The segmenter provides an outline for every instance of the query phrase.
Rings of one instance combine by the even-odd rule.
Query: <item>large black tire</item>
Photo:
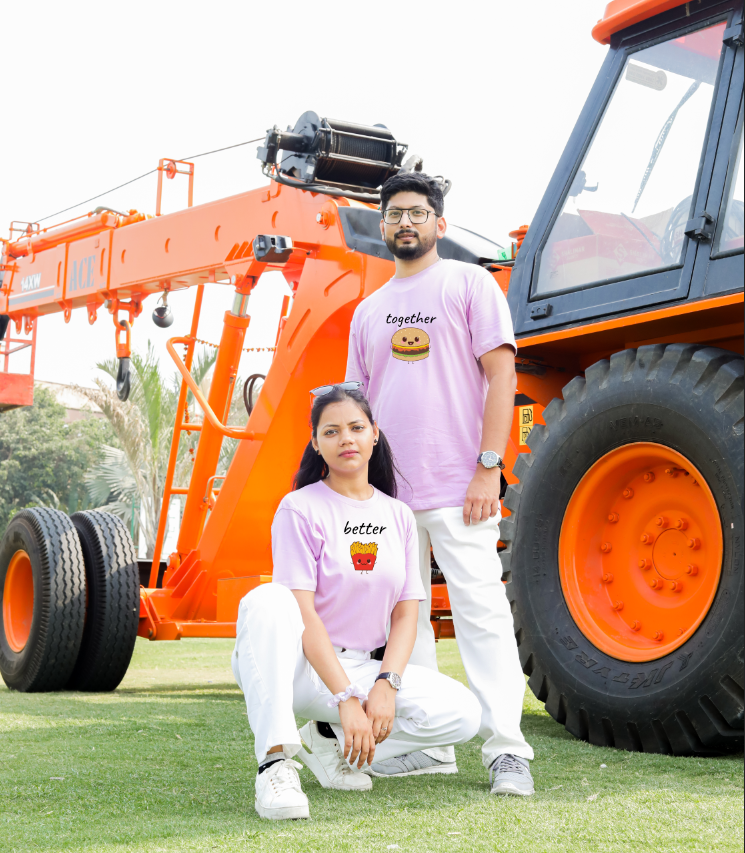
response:
[[[4,620],[0,634],[0,672],[8,687],[22,692],[53,691],[63,689],[75,665],[83,636],[85,609],[85,576],[83,556],[76,531],[68,516],[56,509],[35,508],[22,510],[13,517],[0,544],[0,596],[4,597],[6,589],[6,576],[11,559],[19,551],[25,551],[30,561],[33,580],[33,614],[27,641],[17,652],[12,648]],[[0,606],[0,618],[5,619],[6,609]]]
[[[84,633],[77,662],[66,687],[72,690],[104,692],[114,690],[124,677],[132,657],[137,635],[139,616],[139,573],[135,549],[127,527],[118,517],[105,512],[88,511],[76,513],[70,518],[79,536],[84,558],[87,593],[87,609]]]
[[[535,425],[527,441],[532,453],[519,455],[514,471],[520,482],[508,489],[505,503],[512,513],[501,525],[501,537],[508,546],[501,556],[513,612],[521,662],[532,690],[553,717],[573,735],[597,745],[657,753],[710,754],[743,748],[743,359],[729,351],[675,343],[623,351],[593,365],[563,389],[563,400],[554,399],[544,412],[545,426]],[[628,663],[603,653],[579,630],[565,599],[559,575],[559,537],[566,508],[578,483],[595,462],[616,447],[634,442],[651,442],[670,447],[687,457],[701,471],[713,494],[721,518],[724,548],[721,576],[710,609],[693,635],[670,655],[645,663]]]

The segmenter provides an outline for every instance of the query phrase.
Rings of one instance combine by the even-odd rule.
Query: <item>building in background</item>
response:
[[[104,414],[99,407],[73,386],[58,383],[36,380],[34,384],[51,392],[58,403],[62,405],[66,411],[65,423],[71,423],[88,417],[105,418]]]

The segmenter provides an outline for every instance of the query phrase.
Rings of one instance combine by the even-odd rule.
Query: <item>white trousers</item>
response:
[[[512,613],[505,592],[497,549],[500,516],[466,527],[463,522],[462,507],[415,511],[419,541],[421,574],[427,598],[420,603],[417,637],[410,663],[437,670],[435,638],[430,620],[431,604],[431,576],[430,543],[437,563],[446,579],[459,651],[471,689],[480,702],[482,713],[479,735],[485,740],[482,750],[482,761],[487,768],[501,754],[510,753],[529,760],[533,758],[533,751],[522,735],[520,725],[525,686],[514,633]],[[427,754],[440,760],[453,760],[452,752],[427,750]]]
[[[344,741],[338,709],[328,707],[330,692],[305,657],[302,646],[303,622],[297,599],[287,587],[273,583],[259,586],[244,597],[239,605],[236,644],[232,657],[233,674],[245,696],[249,723],[254,734],[256,759],[261,763],[272,746],[282,745],[287,758],[296,755],[301,745],[295,715],[329,723],[343,747]],[[482,710],[477,699],[466,687],[430,668],[409,665],[403,674],[402,686],[396,695],[394,729],[385,741],[377,746],[374,762],[426,748],[467,742],[478,732]],[[380,662],[371,659],[369,651],[337,651],[340,662],[351,682],[369,693],[380,670]]]

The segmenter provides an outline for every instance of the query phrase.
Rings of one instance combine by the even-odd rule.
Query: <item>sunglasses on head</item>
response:
[[[362,387],[362,383],[358,381],[345,381],[345,382],[327,385],[323,385],[313,389],[309,392],[314,396],[319,397],[331,393],[336,387],[344,391],[353,391],[358,390]]]

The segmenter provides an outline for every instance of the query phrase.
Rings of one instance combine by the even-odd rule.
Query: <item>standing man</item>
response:
[[[427,599],[420,603],[417,640],[410,662],[437,670],[435,642],[430,620],[431,596],[430,545],[447,582],[460,653],[470,686],[482,705],[482,757],[495,794],[531,795],[534,791],[529,765],[534,753],[521,734],[520,723],[525,686],[497,552],[501,466],[512,422],[516,381],[514,362],[516,349],[508,303],[492,277],[480,266],[438,258],[437,241],[445,235],[444,202],[440,184],[422,173],[405,173],[390,177],[381,190],[381,235],[395,258],[396,276],[358,306],[352,319],[346,379],[362,381],[378,424],[391,443],[401,474],[398,497],[409,504],[417,521],[421,571]],[[375,775],[396,776],[457,772],[453,747],[414,753],[372,765]]]

